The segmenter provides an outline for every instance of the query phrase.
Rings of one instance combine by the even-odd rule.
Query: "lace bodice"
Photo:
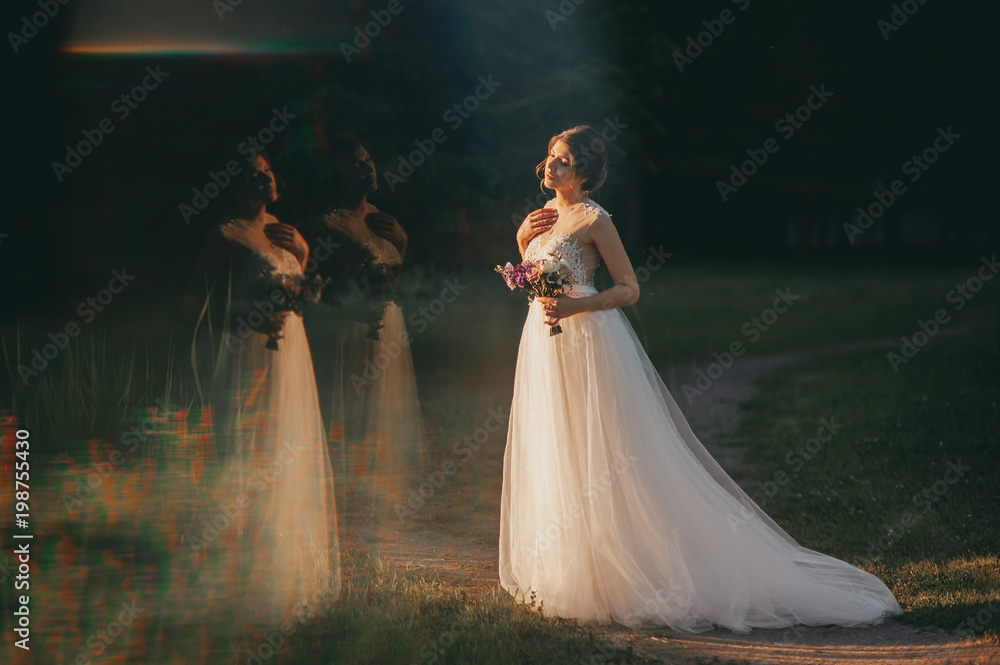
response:
[[[397,274],[403,263],[399,250],[390,240],[376,234],[369,238],[358,239],[339,230],[332,229],[321,220],[305,230],[305,237],[317,261],[317,269],[320,276],[332,278],[332,283],[324,290],[323,301],[334,306],[352,306],[361,303],[382,303],[395,300]],[[372,205],[369,210],[376,210]]]
[[[298,280],[303,277],[303,271],[300,263],[291,253],[282,248],[274,248],[274,251],[264,251],[255,247],[247,258],[248,268],[255,276],[272,281],[286,283]]]
[[[558,227],[573,232],[562,232],[554,234],[540,234],[531,240],[525,252],[525,259],[535,262],[552,258],[564,261],[569,267],[571,275],[571,283],[583,286],[593,286],[593,275],[600,263],[600,254],[592,243],[581,244],[578,237],[578,232],[594,221],[601,214],[611,217],[604,209],[589,199],[569,208],[565,208],[556,205],[556,199],[552,199],[544,207],[556,207],[560,212],[560,217],[553,229]]]
[[[303,230],[307,242],[311,248],[323,243],[332,244],[340,250],[336,259],[343,263],[364,263],[370,266],[378,266],[390,271],[399,268],[403,262],[398,248],[388,239],[375,233],[368,238],[361,239],[333,226],[328,226],[324,215],[314,221],[310,226]],[[379,209],[368,202],[366,210],[368,214],[377,213]],[[338,208],[327,214],[337,215]]]
[[[234,312],[250,308],[254,299],[269,298],[275,288],[283,287],[291,291],[296,290],[304,274],[301,265],[294,255],[282,248],[272,245],[262,246],[259,239],[237,220],[230,220],[214,228],[211,233],[215,241],[224,244],[230,248],[229,254],[232,259],[232,296]]]
[[[402,260],[397,247],[384,237],[376,235],[369,241],[355,241],[370,255],[370,259],[373,265],[380,265],[392,268],[399,268],[402,264]]]
[[[587,252],[589,261],[584,259],[584,248],[575,237],[569,234],[563,233],[551,237],[544,242],[538,242],[542,236],[537,236],[529,244],[525,254],[525,259],[536,262],[553,258],[564,261],[569,267],[571,275],[570,283],[586,286],[593,286],[593,275],[599,264],[599,256],[594,245],[587,245],[593,255],[591,260],[591,252]]]

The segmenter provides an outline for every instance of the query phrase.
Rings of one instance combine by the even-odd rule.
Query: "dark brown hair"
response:
[[[582,178],[582,189],[584,194],[589,195],[595,193],[603,184],[607,175],[607,152],[605,142],[597,131],[586,125],[579,125],[566,130],[550,138],[548,145],[549,153],[557,141],[563,141],[568,147],[571,157],[570,166],[574,173]],[[535,171],[537,176],[542,181],[548,157],[537,165]]]

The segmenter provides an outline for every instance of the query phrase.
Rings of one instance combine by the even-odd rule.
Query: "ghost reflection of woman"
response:
[[[322,301],[330,306],[322,330],[311,328],[321,388],[330,386],[330,438],[339,459],[338,483],[352,495],[353,502],[384,500],[390,508],[404,497],[426,458],[414,368],[403,313],[396,301],[397,282],[407,247],[408,237],[395,217],[381,212],[367,198],[378,189],[372,158],[359,139],[340,134],[330,142],[328,167],[331,176],[325,200],[332,203],[304,233],[311,247],[331,253],[322,261],[317,260],[317,273],[332,279]]]
[[[225,568],[239,580],[239,591],[219,590],[238,599],[235,607],[240,618],[271,623],[326,605],[338,597],[340,581],[337,516],[332,476],[309,346],[301,316],[283,307],[284,299],[274,297],[275,293],[290,295],[300,290],[309,248],[297,230],[267,213],[267,206],[277,200],[277,185],[267,157],[258,154],[233,186],[231,216],[210,230],[201,259],[201,271],[212,300],[227,306],[206,307],[200,327],[206,327],[205,316],[221,317],[221,329],[226,331],[209,370],[219,378],[210,397],[222,422],[222,469],[213,491],[218,512],[209,518],[215,545],[226,544],[232,554]]]

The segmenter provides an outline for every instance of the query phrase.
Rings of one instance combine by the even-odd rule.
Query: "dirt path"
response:
[[[890,620],[878,626],[859,629],[799,626],[786,629],[768,630],[757,629],[747,634],[738,634],[718,629],[701,634],[693,635],[662,629],[636,631],[619,626],[601,628],[597,632],[605,638],[630,644],[637,653],[669,663],[713,662],[761,665],[947,665],[984,665],[1000,663],[1000,647],[995,639],[976,639],[955,637],[943,631],[922,631]]]
[[[694,635],[661,628],[636,630],[615,624],[586,626],[597,634],[619,644],[632,646],[637,653],[669,663],[746,663],[756,665],[861,665],[865,664],[976,665],[1000,664],[1000,644],[996,638],[971,638],[954,635],[942,630],[920,630],[889,619],[877,626],[860,629],[800,626],[778,630],[756,630],[743,635],[720,629]],[[474,461],[484,481],[461,486],[445,505],[432,506],[441,528],[402,528],[388,520],[371,530],[368,538],[381,553],[402,568],[466,588],[473,594],[497,586],[497,546],[500,461],[504,439],[499,435],[490,442],[494,450]],[[875,340],[863,343],[809,352],[738,359],[702,395],[688,402],[681,389],[685,383],[692,384],[699,370],[707,371],[707,366],[663,368],[660,374],[701,440],[727,470],[738,467],[744,451],[719,446],[719,436],[736,430],[740,419],[739,404],[753,394],[756,381],[813,354],[859,348],[891,347],[896,340]],[[488,508],[461,510],[452,506],[470,506],[487,501]]]

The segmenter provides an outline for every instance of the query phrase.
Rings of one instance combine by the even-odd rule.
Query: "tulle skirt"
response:
[[[588,621],[615,621],[633,627],[648,622],[688,632],[701,632],[718,625],[742,633],[754,627],[775,628],[798,624],[855,626],[879,622],[886,616],[903,612],[890,591],[878,578],[843,561],[799,546],[730,479],[697,440],[620,310],[585,313],[561,320],[562,333],[551,337],[538,301],[530,304],[519,347],[502,486],[499,563],[501,585],[521,601],[540,603],[545,613]],[[591,287],[576,286],[569,296],[584,296],[597,292]]]
[[[333,327],[334,333],[328,359],[331,390],[331,409],[330,438],[333,445],[338,478],[346,500],[352,505],[378,499],[391,503],[404,494],[417,474],[426,466],[427,453],[422,434],[422,421],[409,335],[406,328],[402,309],[395,302],[386,302],[377,340],[369,337],[369,324],[346,319],[338,320]]]
[[[276,623],[326,609],[339,596],[340,574],[337,515],[332,472],[316,388],[311,355],[301,317],[293,313],[286,317],[277,351],[265,348],[266,335],[254,333],[241,343],[232,356],[229,370],[228,415],[230,424],[228,450],[224,462],[226,470],[217,491],[219,512],[230,518],[237,526],[234,544],[244,591],[237,611],[238,617],[252,621]]]

